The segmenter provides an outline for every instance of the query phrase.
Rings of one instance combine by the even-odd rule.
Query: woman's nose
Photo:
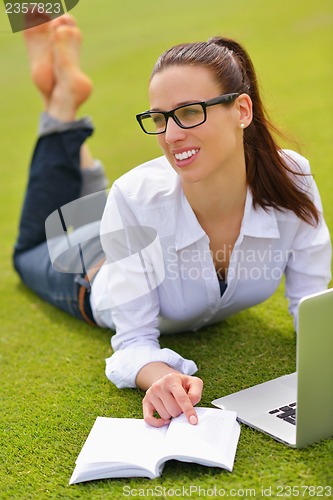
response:
[[[171,116],[168,120],[165,133],[165,140],[168,144],[172,144],[179,140],[183,140],[186,136],[186,130],[180,127]]]

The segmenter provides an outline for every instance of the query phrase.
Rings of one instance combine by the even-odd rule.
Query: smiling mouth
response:
[[[197,149],[193,149],[191,150],[185,151],[181,153],[178,153],[174,155],[177,161],[182,161],[186,159],[190,158],[196,154],[197,154],[199,150]]]

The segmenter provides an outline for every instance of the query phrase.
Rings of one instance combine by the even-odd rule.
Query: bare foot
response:
[[[28,52],[29,61],[32,81],[41,93],[47,106],[55,85],[54,62],[54,57],[52,43],[52,36],[53,30],[62,25],[76,26],[75,20],[69,14],[63,15],[53,20],[46,14],[35,11],[36,12],[28,12],[25,17],[25,25],[24,36]]]
[[[25,21],[27,28],[24,32],[24,36],[28,52],[30,66],[31,78],[47,102],[52,92],[55,82],[53,67],[53,54],[50,40],[49,21],[49,16],[43,13],[33,13],[29,12],[25,17]],[[38,25],[39,22],[43,23]],[[31,28],[28,26],[34,26]]]
[[[52,34],[52,41],[54,61],[54,66],[55,84],[50,101],[48,110],[50,114],[63,121],[70,121],[74,119],[76,112],[79,107],[89,96],[92,90],[92,81],[84,74],[80,68],[79,54],[82,40],[82,36],[80,31],[76,25],[65,25],[61,24],[54,27]]]

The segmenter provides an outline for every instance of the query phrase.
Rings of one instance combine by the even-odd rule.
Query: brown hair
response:
[[[210,70],[225,93],[237,92],[249,94],[253,103],[253,121],[244,131],[244,146],[247,177],[247,181],[252,192],[254,206],[257,204],[265,209],[272,207],[279,210],[291,210],[301,219],[311,224],[318,224],[319,214],[317,209],[305,190],[300,185],[300,176],[304,176],[294,160],[289,159],[295,166],[294,171],[286,164],[287,154],[281,150],[274,139],[272,133],[281,134],[268,118],[260,97],[257,80],[253,64],[245,49],[239,43],[227,38],[215,37],[205,42],[183,44],[173,47],[160,56],[156,63],[152,73],[151,78],[157,73],[172,65],[198,65],[203,66]]]

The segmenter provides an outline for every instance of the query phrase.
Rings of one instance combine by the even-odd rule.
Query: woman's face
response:
[[[183,129],[177,125],[173,119],[169,117],[166,132],[157,136],[157,140],[170,164],[181,177],[182,182],[199,182],[209,178],[215,179],[218,174],[230,170],[234,176],[238,168],[244,169],[245,165],[243,145],[243,132],[241,128],[242,112],[238,97],[232,105],[217,105],[207,108],[207,121],[195,128]],[[187,103],[205,101],[223,94],[224,92],[214,79],[211,72],[204,67],[187,65],[189,66],[171,66],[154,75],[149,86],[150,109],[157,111],[168,111]]]

